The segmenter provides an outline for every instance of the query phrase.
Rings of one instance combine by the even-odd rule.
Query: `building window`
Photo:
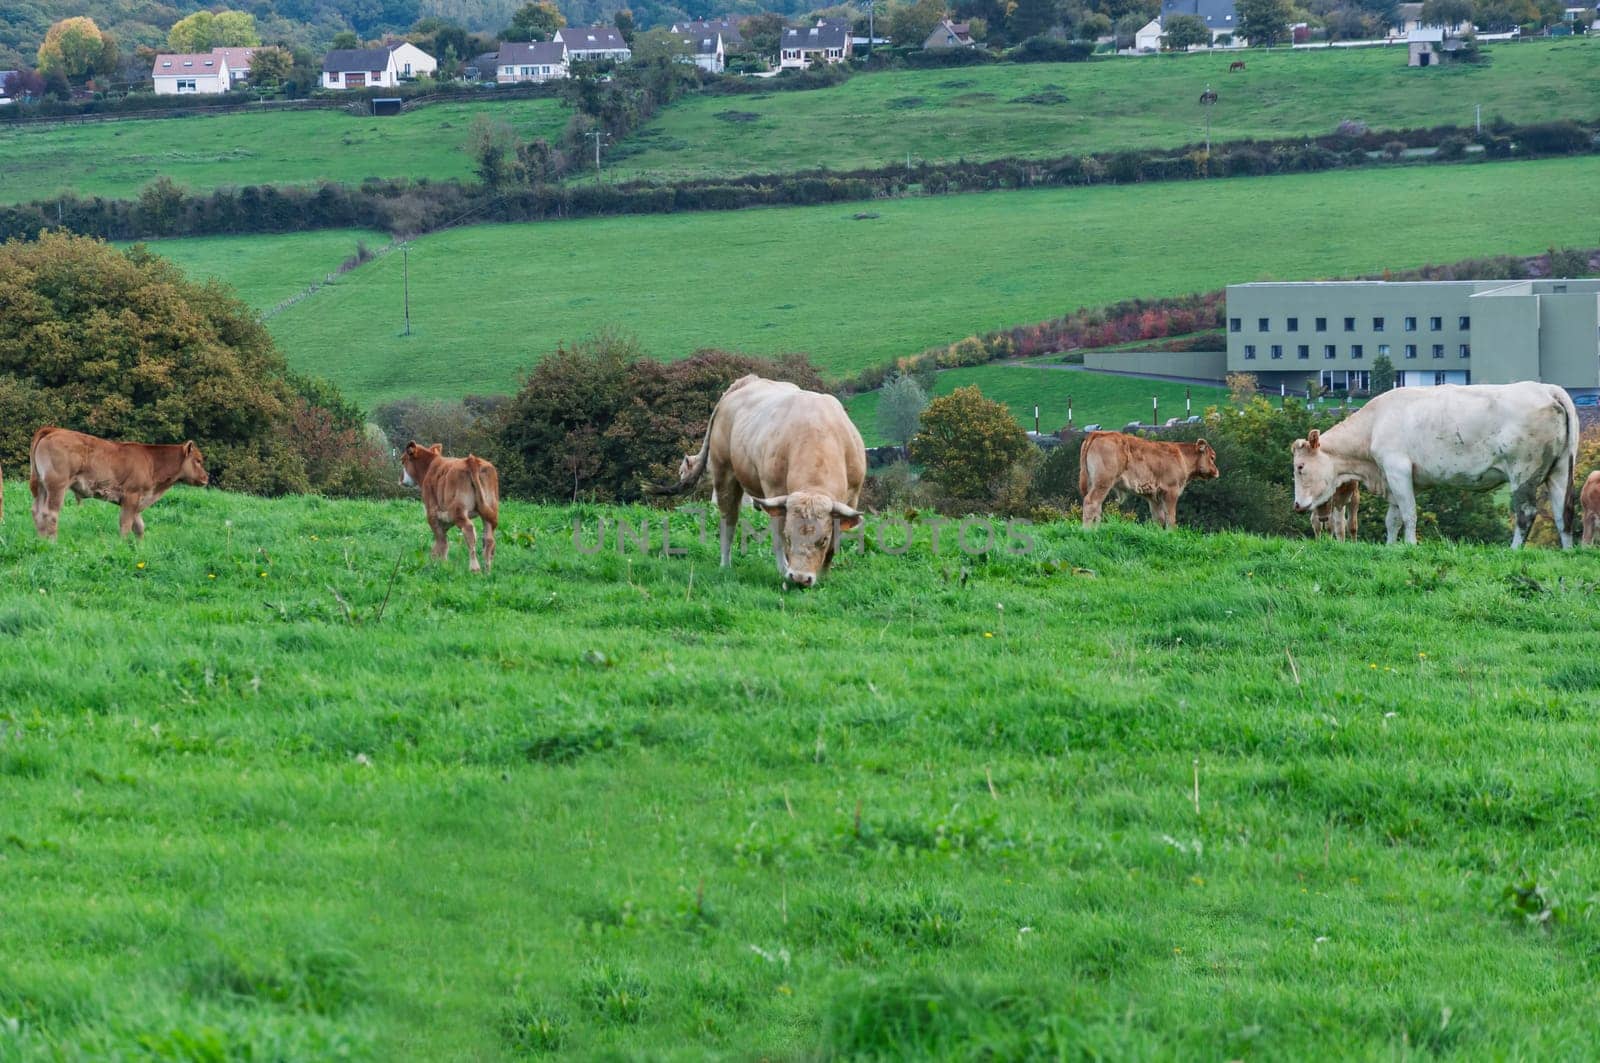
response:
[[[1459,345],[1459,356],[1462,358],[1470,358],[1470,345],[1464,343]]]
[[[1315,330],[1318,332],[1323,332],[1327,331],[1327,319],[1324,317],[1317,317],[1315,320]]]
[[[1242,331],[1242,322],[1240,318],[1235,317],[1229,319],[1229,331],[1233,333],[1238,333]]]
[[[1463,315],[1458,318],[1458,329],[1461,331],[1470,331],[1470,316]]]
[[[195,80],[191,79],[179,79],[176,83],[177,92],[193,92],[197,91],[197,84]]]
[[[1290,317],[1286,319],[1286,328],[1288,332],[1298,332],[1298,317]]]
[[[1344,320],[1344,331],[1349,332],[1355,331],[1356,323],[1356,319],[1353,317],[1346,317]]]
[[[1447,383],[1447,374],[1443,371],[1436,371],[1434,375],[1434,382],[1435,386],[1443,385]]]
[[[1273,344],[1271,347],[1271,358],[1275,360],[1281,359],[1283,355],[1283,346],[1280,344]]]
[[[1385,327],[1385,319],[1382,317],[1373,317],[1372,331],[1377,332],[1383,332]]]
[[[1406,344],[1404,347],[1404,357],[1408,359],[1415,359],[1417,356],[1417,344]]]
[[[1309,359],[1310,350],[1310,346],[1305,344],[1300,344],[1297,349],[1298,358],[1304,360]]]
[[[1332,344],[1328,344],[1324,346],[1324,357],[1327,359],[1334,359],[1336,356],[1336,347]]]
[[[1364,353],[1362,344],[1352,344],[1350,347],[1350,357],[1353,359],[1361,359]]]
[[[1432,344],[1432,356],[1435,358],[1444,358],[1444,344]]]
[[[1244,346],[1244,356],[1246,360],[1254,360],[1256,357],[1256,346],[1248,344]]]
[[[1390,357],[1391,353],[1391,347],[1387,344],[1379,344],[1377,349],[1379,357]]]
[[[1430,331],[1438,332],[1442,330],[1442,318],[1438,316],[1430,317]]]
[[[1404,318],[1403,326],[1405,332],[1415,332],[1417,329],[1417,318],[1413,316],[1408,316]]]
[[[1266,317],[1258,318],[1258,330],[1262,332],[1266,332],[1270,330],[1270,319]]]

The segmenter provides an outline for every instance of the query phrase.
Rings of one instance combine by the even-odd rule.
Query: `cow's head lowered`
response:
[[[420,487],[423,477],[432,461],[442,453],[442,444],[435,444],[430,447],[424,447],[411,440],[402,452],[400,459],[402,473],[399,486],[412,487]]]
[[[824,493],[809,491],[798,491],[768,499],[752,498],[752,503],[781,524],[786,565],[784,575],[787,580],[801,587],[813,586],[826,568],[835,548],[839,531],[855,529],[863,519],[861,513]]]
[[[1294,507],[1296,512],[1312,511],[1330,500],[1341,484],[1335,461],[1322,447],[1319,430],[1312,429],[1307,438],[1295,440],[1292,446],[1294,494]]]
[[[1189,474],[1189,479],[1215,479],[1221,475],[1216,460],[1216,453],[1214,449],[1203,437],[1193,443],[1193,462]]]
[[[205,467],[202,453],[193,440],[188,440],[182,447],[178,478],[180,482],[195,486],[206,486],[209,482],[209,475]]]

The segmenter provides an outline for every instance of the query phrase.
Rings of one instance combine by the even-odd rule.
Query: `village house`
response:
[[[691,37],[701,38],[720,33],[725,51],[737,53],[744,49],[745,42],[737,21],[732,18],[725,17],[720,19],[696,20],[673,23],[670,28],[673,33]]]
[[[1407,34],[1408,52],[1408,67],[1436,66],[1453,56],[1465,45],[1461,37],[1453,35],[1441,27],[1426,27],[1412,30]]]
[[[723,73],[726,67],[726,50],[720,33],[714,32],[697,36],[686,34],[677,34],[689,51],[681,58],[686,62],[691,62],[700,69],[710,73]]]
[[[1238,36],[1238,21],[1235,10],[1234,0],[1163,0],[1160,17],[1160,21],[1164,24],[1173,16],[1186,15],[1199,17],[1211,31],[1213,44],[1219,43],[1219,38],[1228,37],[1230,43],[1243,46],[1244,40]]]
[[[780,69],[806,69],[816,62],[832,64],[847,61],[853,54],[852,28],[850,23],[840,20],[819,19],[814,26],[786,29],[780,40]]]
[[[923,50],[974,48],[977,42],[971,36],[969,23],[965,22],[958,23],[946,19],[941,21],[923,43]]]
[[[1140,52],[1157,52],[1161,50],[1163,30],[1159,19],[1151,19],[1135,33],[1133,45],[1134,50]]]
[[[1397,5],[1395,19],[1391,29],[1391,38],[1408,38],[1412,31],[1430,28],[1424,21],[1422,16],[1423,4],[1419,2],[1410,2]],[[1469,22],[1459,21],[1453,24],[1441,27],[1450,35],[1460,35],[1471,31],[1473,27]]]
[[[161,95],[188,94],[220,94],[229,91],[234,84],[226,58],[212,53],[163,53],[156,56],[152,71],[154,93]]]
[[[555,32],[553,40],[565,45],[568,58],[572,62],[599,61],[627,62],[632,58],[632,52],[626,41],[614,26],[596,25],[584,27],[565,27]]]
[[[375,87],[392,88],[404,81],[435,73],[437,69],[437,60],[408,42],[394,42],[377,48],[332,50],[324,57],[322,87],[332,89],[345,89]]]
[[[566,46],[558,41],[544,42],[503,42],[493,60],[494,80],[499,84],[535,83],[570,77],[570,69]]]
[[[231,86],[236,88],[249,79],[253,53],[255,49],[250,47],[218,47],[212,49],[212,54],[226,61],[231,81]]]

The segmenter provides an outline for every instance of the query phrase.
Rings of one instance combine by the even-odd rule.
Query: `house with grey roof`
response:
[[[670,28],[673,33],[692,37],[701,38],[720,33],[726,51],[738,53],[745,47],[745,42],[737,20],[731,17],[724,17],[719,19],[694,20],[673,23]]]
[[[553,41],[565,44],[569,60],[573,62],[602,61],[626,62],[632,59],[631,49],[619,31],[613,26],[595,25],[580,27],[565,27],[555,32]]]
[[[394,88],[401,82],[437,72],[437,61],[414,45],[401,41],[369,49],[336,49],[327,53],[322,64],[322,87],[330,89],[346,89],[375,87]]]
[[[780,69],[805,69],[817,62],[832,64],[846,61],[853,56],[852,25],[844,20],[818,19],[816,25],[786,29],[780,39]]]
[[[543,42],[503,42],[493,61],[496,83],[501,84],[536,83],[570,77],[570,67],[566,46],[558,41]]]
[[[681,57],[684,62],[691,62],[699,68],[709,73],[723,73],[726,67],[726,50],[724,40],[719,32],[713,31],[709,33],[693,34],[677,33],[687,50],[685,55]]]
[[[1161,11],[1161,21],[1164,26],[1172,16],[1183,15],[1199,17],[1211,31],[1213,42],[1225,35],[1242,44],[1242,39],[1238,34],[1238,20],[1233,0],[1163,0]]]

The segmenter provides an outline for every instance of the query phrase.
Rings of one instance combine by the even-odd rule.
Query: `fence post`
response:
[[[1160,425],[1159,412],[1159,397],[1152,395],[1152,425]]]

